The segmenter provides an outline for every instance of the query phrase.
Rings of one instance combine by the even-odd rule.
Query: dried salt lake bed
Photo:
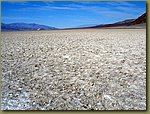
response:
[[[11,32],[2,32],[2,50],[1,54],[2,58],[2,110],[146,110],[146,29],[85,29],[83,30],[75,30],[33,31]]]

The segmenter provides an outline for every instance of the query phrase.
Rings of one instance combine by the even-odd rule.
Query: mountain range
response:
[[[134,25],[146,23],[146,13],[145,13],[139,17],[135,20],[128,25]]]
[[[116,22],[117,23],[107,24],[103,24],[94,26],[86,27],[84,28],[106,28],[115,27],[130,28],[142,28],[146,27],[146,13],[143,14],[137,18],[135,19],[130,19],[122,21]]]
[[[142,15],[135,19],[129,19],[121,21],[115,23],[107,24],[103,24],[91,26],[82,26],[75,28],[69,28],[72,29],[82,29],[97,28],[146,28],[146,13],[142,14]]]
[[[95,28],[146,28],[146,13],[144,13],[144,14],[135,19],[128,19],[123,21],[115,22],[117,23],[108,24],[92,25],[83,25],[76,28],[66,28],[69,29],[80,29]],[[44,25],[41,25],[33,23],[14,23],[8,24],[2,23],[1,26],[1,30],[4,31],[17,31],[32,30],[58,30],[58,28],[48,26]]]
[[[58,28],[48,26],[44,25],[41,25],[33,23],[28,23],[30,24],[26,23],[14,23],[8,24],[2,23],[1,26],[1,30],[4,31],[17,31],[32,30],[57,30]]]

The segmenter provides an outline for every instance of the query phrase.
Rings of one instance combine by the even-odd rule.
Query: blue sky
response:
[[[127,19],[136,18],[145,12],[146,12],[146,2],[144,1],[142,2],[2,2],[2,22],[5,23],[14,23],[18,22],[33,23],[42,24],[59,28],[63,28],[76,27],[84,25],[89,25],[102,24],[111,23],[124,20]]]

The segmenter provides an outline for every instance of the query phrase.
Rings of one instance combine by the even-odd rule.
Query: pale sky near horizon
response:
[[[2,22],[5,23],[36,23],[59,28],[63,28],[78,27],[84,25],[94,25],[101,24],[112,23],[128,19],[136,18],[146,12],[146,1],[141,1],[139,2],[136,1],[132,2],[2,2],[1,6],[2,8]]]

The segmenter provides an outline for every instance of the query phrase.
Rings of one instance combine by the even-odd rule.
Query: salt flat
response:
[[[146,29],[86,29],[82,30],[78,30],[65,30],[43,31],[33,31],[11,32],[2,32],[2,50],[1,54],[2,58],[2,109],[5,110],[73,110],[146,110]]]

